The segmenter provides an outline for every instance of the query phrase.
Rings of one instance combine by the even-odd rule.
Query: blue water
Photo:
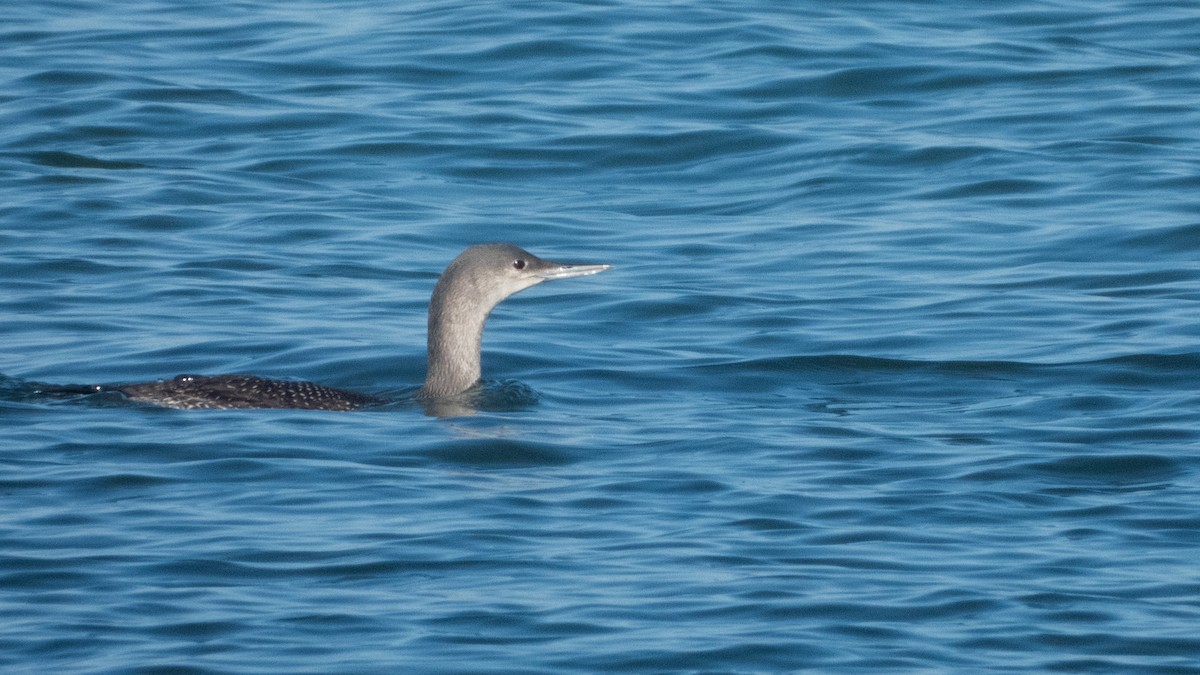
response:
[[[6,4],[0,29],[0,668],[4,673],[813,672],[1200,672],[1200,8],[1154,0],[956,3],[636,2],[629,0],[497,3],[343,1],[206,3],[45,1]],[[548,283],[504,302],[491,317],[485,342],[484,376],[528,394],[521,404],[439,419],[404,401],[424,375],[424,307],[440,269],[467,244],[509,240],[549,258],[614,264],[604,275]],[[46,396],[43,385],[136,382],[189,373],[235,373],[311,380],[400,400],[376,412],[176,411],[137,406],[115,395]]]

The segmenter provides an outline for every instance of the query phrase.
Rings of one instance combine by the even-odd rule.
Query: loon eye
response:
[[[513,262],[513,267],[518,270],[522,270],[525,269],[527,262],[523,259],[518,259]]]

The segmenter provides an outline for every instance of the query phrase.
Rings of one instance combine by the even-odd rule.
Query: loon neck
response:
[[[481,302],[478,296],[467,302],[452,279],[442,278],[437,284],[431,299],[428,317],[428,366],[427,377],[419,395],[424,398],[439,398],[461,393],[476,384],[481,376],[481,353],[482,337],[486,320],[496,302]]]

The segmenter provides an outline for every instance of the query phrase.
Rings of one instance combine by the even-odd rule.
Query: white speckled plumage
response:
[[[170,380],[124,385],[117,389],[132,399],[165,407],[184,409],[278,408],[336,410],[346,411],[385,401],[370,396],[305,381],[275,380],[245,375],[229,375],[207,376],[182,375]]]

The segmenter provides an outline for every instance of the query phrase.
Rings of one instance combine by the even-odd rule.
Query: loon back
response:
[[[245,375],[223,375],[213,376],[181,375],[170,380],[123,385],[112,388],[134,400],[172,408],[186,409],[277,408],[347,411],[386,402],[382,399],[355,392],[343,390],[305,381],[274,380]]]

